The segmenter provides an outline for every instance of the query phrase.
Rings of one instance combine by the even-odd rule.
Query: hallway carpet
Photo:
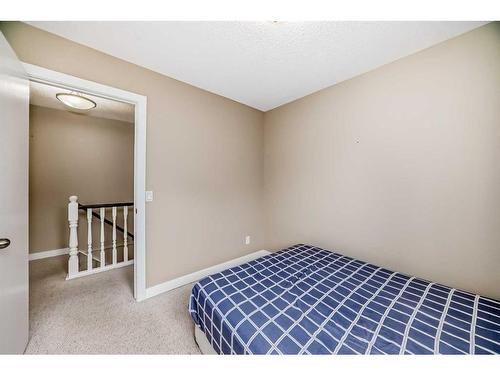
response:
[[[65,282],[67,260],[67,256],[60,256],[30,262],[30,339],[25,354],[201,354],[194,340],[194,327],[187,308],[191,284],[141,302],[136,302],[133,298],[133,267],[131,266]]]

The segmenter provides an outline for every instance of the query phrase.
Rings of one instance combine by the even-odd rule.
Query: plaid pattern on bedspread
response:
[[[205,334],[216,352],[226,354],[353,354],[500,354],[500,302],[395,272],[332,252],[306,245],[296,245],[247,263],[204,278],[193,287],[189,307],[192,318]]]

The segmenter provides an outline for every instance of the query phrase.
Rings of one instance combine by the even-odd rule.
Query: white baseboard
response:
[[[134,264],[134,260],[133,259],[125,262],[121,262],[114,264],[107,265],[104,267],[96,267],[89,271],[82,271],[72,276],[67,275],[66,280],[71,280],[77,278],[103,272],[108,270],[120,268],[132,265]]]
[[[146,299],[196,281],[210,275],[224,270],[250,261],[261,257],[270,254],[270,252],[266,250],[262,250],[219,264],[201,270],[154,286],[146,289]]]
[[[69,248],[61,248],[63,249],[58,249],[42,251],[38,252],[30,253],[29,256],[29,261],[41,259],[58,256],[63,255],[69,255]],[[112,249],[112,245],[110,244],[106,245],[104,249],[108,250]],[[94,252],[96,252],[100,251],[100,246],[99,248],[95,247]],[[123,248],[123,244],[119,244],[118,243],[117,248]],[[129,247],[134,245],[133,241],[128,243]]]
[[[58,249],[43,251],[31,253],[29,255],[29,261],[31,261],[41,259],[58,256],[63,255],[68,255],[69,253],[69,248],[60,248],[62,249]]]

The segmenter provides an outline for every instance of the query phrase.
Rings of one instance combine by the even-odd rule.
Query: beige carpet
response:
[[[59,256],[30,262],[30,339],[25,354],[201,354],[194,340],[194,328],[187,307],[191,284],[141,302],[136,302],[133,298],[133,267],[127,267],[65,282],[67,256]]]

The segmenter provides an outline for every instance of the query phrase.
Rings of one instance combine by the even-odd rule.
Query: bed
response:
[[[500,354],[500,302],[484,297],[388,270],[365,262],[312,246],[300,244],[204,278],[194,285],[190,298],[189,310],[196,327],[196,338],[203,352],[227,354]]]

